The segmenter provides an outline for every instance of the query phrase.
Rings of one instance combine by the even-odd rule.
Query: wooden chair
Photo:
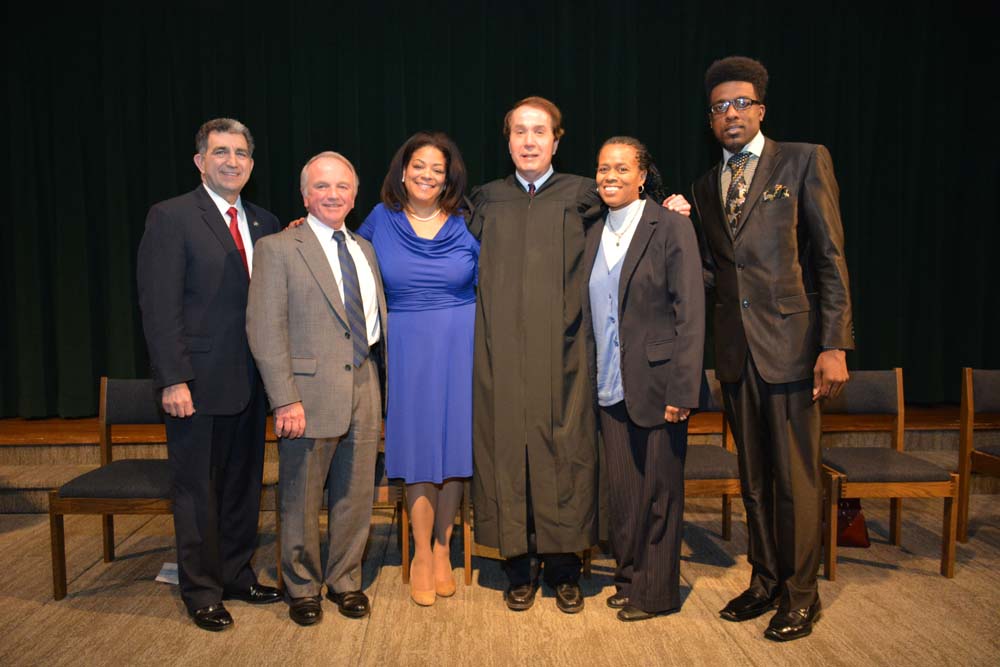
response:
[[[987,370],[963,368],[960,419],[959,477],[958,532],[957,539],[963,543],[968,541],[969,502],[971,478],[972,473],[981,473],[1000,478],[1000,445],[988,445],[976,449],[974,442],[974,432],[977,426],[976,415],[986,413],[1000,413],[1000,370]]]
[[[826,414],[883,415],[885,420],[874,420],[882,427],[873,429],[890,433],[891,447],[875,446],[823,448],[822,453],[826,491],[824,514],[826,520],[824,572],[828,580],[835,580],[836,574],[837,542],[836,538],[838,501],[842,498],[890,498],[890,539],[894,545],[901,545],[901,523],[902,497],[940,497],[944,499],[941,574],[949,578],[954,576],[955,547],[957,516],[958,478],[956,474],[904,452],[904,400],[902,368],[886,371],[852,371],[850,380],[837,398],[825,400],[823,408]]]
[[[722,520],[721,535],[724,540],[730,540],[732,533],[732,500],[734,496],[739,496],[741,491],[739,476],[738,459],[735,449],[735,441],[724,414],[721,385],[717,379],[714,370],[705,369],[699,415],[710,413],[721,413],[721,426],[722,446],[702,445],[692,445],[688,447],[685,465],[685,497],[711,497],[722,496]]]
[[[64,599],[67,591],[63,516],[67,514],[99,514],[102,518],[104,562],[114,561],[114,514],[171,514],[170,490],[172,477],[167,459],[137,459],[113,461],[111,427],[115,424],[160,424],[163,419],[151,380],[125,380],[102,377],[100,383],[99,426],[99,440],[101,467],[77,477],[49,494],[49,511],[54,599]]]
[[[115,559],[114,514],[172,514],[171,488],[172,476],[167,459],[135,459],[113,460],[112,426],[129,424],[140,425],[162,424],[164,420],[152,381],[148,379],[111,379],[101,376],[99,400],[98,436],[101,464],[99,468],[74,478],[58,489],[49,492],[49,514],[54,600],[64,599],[67,592],[64,528],[64,514],[102,515],[103,561],[111,562]],[[276,511],[277,557],[278,586],[282,586],[280,553],[280,513]],[[277,510],[277,490],[274,498]]]

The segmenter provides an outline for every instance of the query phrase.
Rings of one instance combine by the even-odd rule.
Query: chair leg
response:
[[[965,544],[968,540],[969,503],[970,499],[971,475],[971,469],[967,472],[963,470],[959,477],[959,491],[957,521],[957,540]]]
[[[280,499],[280,484],[276,484],[274,490],[275,531],[275,551],[276,573],[276,585],[279,590],[284,590],[283,581],[282,558],[281,522]]]
[[[722,520],[721,535],[723,540],[730,541],[732,537],[732,496],[728,494],[722,494]]]
[[[894,546],[901,546],[901,528],[902,498],[890,498],[890,540]]]
[[[102,514],[102,521],[103,547],[103,554],[104,562],[109,563],[115,560],[114,516],[111,514]]]
[[[50,525],[50,537],[53,587],[53,596],[55,600],[60,600],[66,597],[67,591],[64,528],[63,515],[52,510],[53,497],[57,492],[51,492],[49,513]]]
[[[952,495],[944,499],[944,513],[942,545],[941,574],[948,578],[954,578],[954,571],[956,544],[956,533],[958,514],[958,504]],[[957,480],[956,475],[952,474],[953,490],[957,487]]]
[[[463,532],[464,583],[468,587],[472,582],[472,546],[471,523],[471,501],[470,496],[471,490],[471,486],[468,480],[463,481],[463,493],[461,509],[461,520]]]
[[[583,563],[583,577],[590,580],[592,573],[592,566],[593,546],[584,550],[582,559]]]
[[[825,512],[826,528],[824,538],[824,574],[829,582],[836,580],[837,552],[837,511],[840,487],[839,477],[826,473],[826,495],[823,507]]]
[[[401,535],[401,546],[402,582],[409,585],[410,573],[410,524],[405,486],[401,487],[400,516],[400,524],[399,528]]]

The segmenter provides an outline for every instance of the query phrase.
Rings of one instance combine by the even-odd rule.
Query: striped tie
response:
[[[344,303],[347,314],[353,346],[354,356],[354,366],[359,367],[368,356],[369,349],[366,332],[364,311],[356,265],[346,245],[346,237],[343,231],[335,231],[332,237],[336,240],[338,247],[338,256],[342,274]]]

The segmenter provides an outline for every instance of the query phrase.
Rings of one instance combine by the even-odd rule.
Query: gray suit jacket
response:
[[[301,400],[306,416],[306,438],[333,438],[345,434],[350,428],[354,389],[353,353],[347,316],[333,273],[322,247],[307,223],[296,228],[268,237],[255,245],[253,274],[250,286],[247,314],[247,336],[271,405],[278,408]],[[376,282],[383,346],[386,339],[387,313],[381,277],[374,250],[367,240],[353,235],[363,250]]]

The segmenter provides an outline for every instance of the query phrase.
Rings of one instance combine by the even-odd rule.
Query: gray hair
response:
[[[300,191],[305,197],[307,186],[307,171],[309,166],[314,162],[323,158],[331,158],[339,160],[347,166],[353,174],[355,182],[355,192],[359,190],[360,181],[357,173],[352,163],[346,157],[339,153],[334,151],[324,151],[310,158],[302,168],[300,176]]]
[[[253,138],[249,130],[244,124],[237,120],[230,118],[217,118],[205,122],[199,129],[196,134],[195,141],[197,153],[206,154],[208,147],[208,137],[212,132],[233,133],[237,133],[242,134],[245,138],[247,143],[250,156],[252,157],[255,146]]]

